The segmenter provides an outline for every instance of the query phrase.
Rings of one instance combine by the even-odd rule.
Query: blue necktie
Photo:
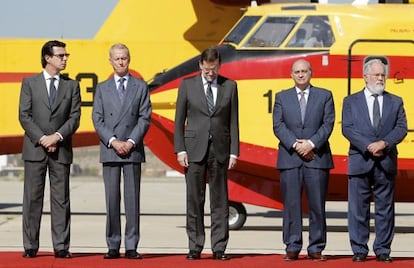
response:
[[[52,109],[53,107],[53,105],[55,101],[56,95],[56,88],[54,83],[55,79],[56,78],[52,77],[50,78],[49,95],[49,104]]]

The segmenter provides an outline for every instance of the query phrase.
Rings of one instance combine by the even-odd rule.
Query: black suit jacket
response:
[[[186,151],[187,153],[189,162],[201,162],[206,154],[210,135],[213,143],[215,144],[215,155],[217,160],[222,163],[226,162],[231,154],[239,156],[239,133],[238,110],[238,94],[236,82],[219,75],[217,81],[218,87],[216,104],[213,113],[209,115],[205,93],[201,75],[197,75],[192,77],[184,79],[181,83],[178,92],[176,107],[174,138],[175,153]]]

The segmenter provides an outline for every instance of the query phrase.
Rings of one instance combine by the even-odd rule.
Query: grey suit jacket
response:
[[[278,147],[279,151],[276,165],[278,169],[289,169],[299,167],[303,164],[308,167],[325,169],[329,169],[333,168],[333,161],[328,140],[333,130],[335,115],[334,105],[332,93],[328,90],[311,86],[310,89],[307,103],[304,123],[302,126],[300,107],[297,93],[295,88],[284,90],[276,94],[273,115],[273,127],[274,133],[280,142]],[[315,160],[307,161],[300,157],[292,147],[297,139],[310,139],[315,146],[314,150],[315,156]]]
[[[201,75],[197,75],[192,77],[184,79],[181,83],[178,92],[176,106],[174,139],[175,153],[186,151],[190,162],[200,162],[204,157],[207,151],[210,134],[212,141],[215,145],[215,156],[218,161],[222,163],[226,162],[231,154],[239,156],[239,132],[238,109],[238,94],[236,82],[218,75],[217,81],[218,87],[216,104],[212,115],[209,115],[205,93]]]
[[[19,120],[25,132],[22,155],[23,160],[34,161],[41,161],[46,157],[47,153],[38,142],[43,135],[47,135],[59,132],[63,137],[63,141],[59,142],[57,152],[48,154],[61,163],[68,164],[72,163],[73,158],[72,145],[72,136],[79,126],[81,110],[80,111],[81,104],[79,83],[61,75],[57,91],[57,95],[53,109],[50,108],[49,104],[47,88],[43,73],[23,79],[20,96],[19,111]]]
[[[384,92],[383,97],[383,109],[381,123],[378,131],[375,130],[370,121],[368,107],[363,90],[344,98],[342,114],[342,129],[343,135],[350,141],[348,175],[357,175],[366,173],[370,171],[377,160],[387,173],[396,174],[397,170],[397,150],[396,145],[401,142],[407,133],[407,122],[402,99],[390,93]],[[379,140],[383,140],[389,144],[384,152],[384,156],[377,158],[370,155],[367,151],[368,144]]]
[[[93,123],[97,133],[100,138],[100,162],[145,162],[145,157],[143,141],[145,135],[149,127],[152,109],[150,100],[148,87],[145,82],[130,75],[128,81],[124,101],[122,105],[117,92],[116,85],[113,77],[97,85],[94,98],[92,117]],[[135,142],[135,146],[130,155],[123,157],[118,156],[113,149],[108,147],[108,143],[111,137],[115,137],[120,140],[124,141],[131,139]]]

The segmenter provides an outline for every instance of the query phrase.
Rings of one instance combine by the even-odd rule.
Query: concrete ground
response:
[[[187,253],[187,239],[185,231],[185,185],[183,177],[167,178],[143,178],[141,186],[141,238],[138,250],[142,253]],[[106,252],[105,233],[105,211],[103,182],[100,177],[71,177],[71,205],[72,209],[71,252]],[[280,254],[284,253],[281,230],[282,223],[280,211],[254,206],[246,205],[248,215],[246,223],[241,230],[231,231],[227,252],[237,254],[249,253]],[[0,179],[0,251],[22,251],[21,216],[22,204],[23,182],[17,179]],[[352,255],[349,244],[347,229],[347,202],[327,202],[328,246],[324,252],[327,255]],[[396,232],[391,255],[395,257],[414,257],[414,207],[412,203],[396,203]],[[42,219],[40,242],[40,251],[53,251],[50,233],[50,214],[48,189],[46,189],[44,210],[45,214]],[[306,249],[308,236],[307,229],[308,223],[305,217],[304,222],[305,229],[304,234],[305,245],[302,254],[306,254]],[[209,230],[207,227],[207,239],[204,253],[210,253]],[[372,243],[375,235],[371,232],[370,246],[372,255]],[[209,217],[206,217],[206,225],[209,226]],[[207,199],[206,208],[206,213],[209,212]]]

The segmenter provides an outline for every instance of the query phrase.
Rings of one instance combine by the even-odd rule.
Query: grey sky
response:
[[[118,0],[0,0],[0,38],[54,38],[77,39],[88,39],[93,38],[101,26],[118,2]]]

